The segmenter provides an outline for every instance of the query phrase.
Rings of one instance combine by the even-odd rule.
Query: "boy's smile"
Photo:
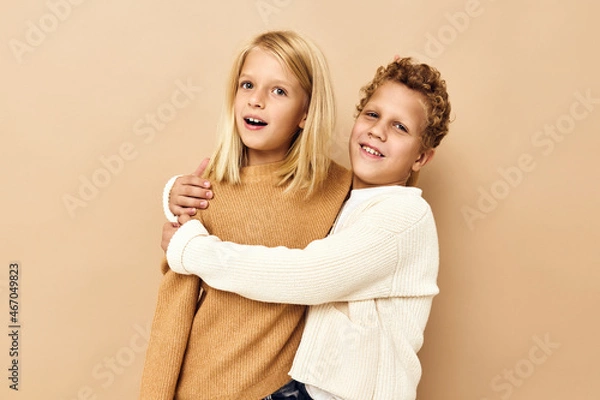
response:
[[[364,144],[360,144],[361,148],[367,153],[376,157],[383,157],[383,155],[378,149],[373,146],[373,147]]]
[[[421,94],[400,83],[389,81],[382,84],[373,94],[361,112],[356,119],[350,139],[350,159],[354,173],[353,188],[357,189],[375,186],[388,185],[405,185],[412,172],[417,171],[431,159],[435,150],[422,151],[421,135],[426,124],[426,113],[423,103],[423,98]]]

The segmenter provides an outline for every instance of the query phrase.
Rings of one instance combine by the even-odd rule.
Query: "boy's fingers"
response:
[[[210,186],[210,181],[208,180],[195,175],[186,175],[179,178],[179,182],[177,182],[178,185],[183,186],[194,186],[204,188],[209,188]],[[175,184],[173,188],[176,188]]]
[[[187,196],[176,196],[173,200],[172,204],[174,209],[178,207],[182,209],[187,208],[195,208],[202,209],[206,208],[208,204],[206,199],[202,198],[193,197]]]
[[[200,188],[196,186],[191,186],[187,185],[180,188],[175,194],[176,196],[193,198],[200,199],[212,199],[213,195],[212,191]],[[178,205],[192,206],[192,205],[177,203]]]
[[[181,180],[178,183],[182,186],[194,186],[203,187],[206,180],[195,175],[185,175],[177,179]]]
[[[185,223],[190,220],[191,220],[191,218],[190,216],[186,214],[183,214],[179,216],[178,219],[179,224],[183,225]]]
[[[169,209],[175,216],[179,215],[183,212],[185,212],[185,208],[179,207],[180,206],[171,205]]]
[[[194,175],[200,177],[204,172],[210,160],[209,158],[204,158],[196,170],[193,174]]]

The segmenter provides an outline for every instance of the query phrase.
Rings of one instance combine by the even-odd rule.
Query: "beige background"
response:
[[[161,214],[160,195],[164,182],[175,173],[191,172],[213,147],[215,126],[223,98],[225,78],[237,48],[252,35],[271,28],[292,28],[316,40],[329,59],[339,106],[338,141],[333,157],[347,165],[346,144],[359,87],[370,79],[377,66],[389,61],[394,54],[413,55],[440,68],[448,83],[456,119],[434,162],[423,172],[420,184],[437,217],[441,248],[440,295],[436,297],[421,356],[424,372],[419,391],[420,400],[591,399],[600,398],[598,309],[600,294],[597,162],[600,104],[598,2],[520,2],[504,0],[399,1],[385,0],[329,2],[288,0],[206,1],[135,1],[27,0],[16,3],[3,1],[0,11],[0,127],[2,138],[2,223],[0,247],[0,319],[8,332],[8,264],[20,262],[20,391],[8,390],[9,338],[3,333],[0,340],[1,399],[135,399],[159,280]],[[82,182],[92,181],[102,186],[93,190]]]

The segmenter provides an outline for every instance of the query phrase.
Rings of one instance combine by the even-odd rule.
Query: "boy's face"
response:
[[[423,103],[423,95],[399,83],[388,81],[381,85],[373,94],[356,120],[351,135],[349,143],[350,159],[354,175],[353,182],[353,189],[390,185],[405,185],[412,171],[417,171],[429,161],[434,153],[433,149],[422,151],[420,137],[426,125],[426,113]]]

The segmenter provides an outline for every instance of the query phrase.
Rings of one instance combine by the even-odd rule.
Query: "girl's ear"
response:
[[[418,171],[424,166],[434,157],[435,153],[435,149],[431,148],[431,149],[426,150],[420,154],[418,159],[413,163],[412,167],[412,171],[416,172]]]
[[[303,115],[303,116],[298,125],[300,129],[304,129],[304,128],[306,121],[307,117],[307,113],[306,111]]]

